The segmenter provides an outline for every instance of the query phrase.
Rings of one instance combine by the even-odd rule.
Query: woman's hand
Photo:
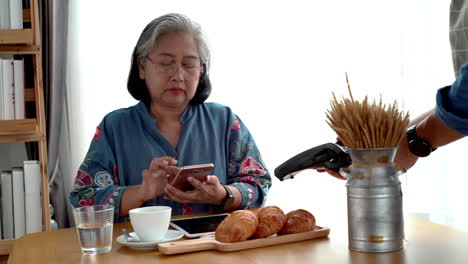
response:
[[[166,194],[167,195],[163,198],[175,201],[181,203],[203,203],[219,205],[223,200],[226,196],[226,191],[222,185],[217,177],[211,175],[207,176],[206,180],[202,182],[192,177],[188,177],[187,180],[193,185],[195,189],[190,191],[182,191],[176,188],[169,184],[167,184],[165,190]]]
[[[168,180],[171,175],[177,171],[177,168],[169,167],[176,164],[178,162],[174,158],[165,156],[167,157],[154,158],[151,162],[149,169],[142,171],[142,182],[139,186],[139,190],[138,192],[140,199],[144,202],[148,200],[152,199],[164,193],[164,187],[168,184]]]

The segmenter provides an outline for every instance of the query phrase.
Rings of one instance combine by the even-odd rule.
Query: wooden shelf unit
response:
[[[24,73],[34,75],[34,87],[25,89],[25,102],[35,102],[36,117],[31,119],[17,120],[0,120],[0,143],[7,142],[37,142],[38,144],[41,181],[42,213],[43,231],[47,231],[51,230],[50,220],[48,178],[47,166],[48,162],[47,157],[47,149],[45,119],[45,113],[42,70],[41,45],[41,40],[39,20],[39,4],[38,0],[30,0],[30,9],[23,9],[23,22],[31,22],[31,28],[15,30],[0,30],[0,54],[9,54],[16,55],[20,54],[33,56],[33,72]],[[16,239],[7,239],[5,240],[0,240],[0,255],[7,255],[11,250]]]
[[[24,119],[20,120],[0,120],[0,136],[7,136],[11,135],[24,134],[29,134],[36,133],[37,131],[36,119]],[[0,138],[1,141],[1,137]]]
[[[40,46],[32,45],[7,45],[3,46],[0,46],[0,54],[40,54]],[[1,34],[0,32],[0,36],[1,38]]]
[[[32,45],[33,41],[33,33],[32,29],[17,29],[15,30],[0,30],[0,35],[2,36],[0,39],[0,44],[4,45],[7,44],[21,44]]]

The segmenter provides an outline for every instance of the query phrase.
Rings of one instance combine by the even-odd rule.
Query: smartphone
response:
[[[224,214],[219,214],[206,216],[192,217],[176,219],[171,220],[170,225],[174,228],[182,232],[186,237],[191,238],[195,238],[205,236],[210,236],[214,234],[218,225],[230,214],[226,213],[222,213]]]
[[[200,181],[205,181],[206,177],[210,174],[215,165],[210,163],[208,164],[203,164],[186,166],[180,167],[177,173],[170,182],[171,185],[181,190],[186,191],[192,190],[195,188],[187,181],[187,177],[192,177]]]

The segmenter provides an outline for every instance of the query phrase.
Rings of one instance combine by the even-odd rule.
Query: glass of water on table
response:
[[[110,251],[112,247],[113,220],[114,214],[114,207],[111,205],[93,205],[89,206],[85,206],[73,209],[73,213],[82,253],[87,254],[97,254],[106,253]]]

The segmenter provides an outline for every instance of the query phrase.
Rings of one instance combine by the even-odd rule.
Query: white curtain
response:
[[[70,13],[68,81],[72,140],[72,178],[85,155],[96,127],[105,114],[115,109],[129,106],[136,103],[127,92],[126,86],[131,54],[141,31],[148,22],[165,13],[176,12],[185,14],[201,24],[208,38],[212,54],[211,76],[214,91],[209,99],[229,106],[242,118],[254,136],[270,172],[288,158],[311,147],[327,142],[334,142],[335,135],[325,122],[325,112],[329,107],[331,93],[346,94],[345,72],[348,72],[354,96],[361,99],[366,95],[378,99],[380,94],[385,102],[399,101],[400,107],[414,116],[434,107],[436,89],[454,82],[448,31],[449,0],[397,1],[346,0],[324,1],[276,1],[266,0],[210,1],[206,0],[192,1],[70,1]],[[421,161],[401,179],[404,189],[405,213],[466,229],[462,223],[468,221],[463,202],[468,197],[462,186],[467,179],[461,165],[466,160],[463,147],[468,146],[466,140],[438,150],[430,157]],[[278,205],[285,210],[308,208],[323,218],[333,218],[335,208],[345,209],[346,199],[345,182],[308,170],[294,179],[280,183],[275,177],[267,203]]]

